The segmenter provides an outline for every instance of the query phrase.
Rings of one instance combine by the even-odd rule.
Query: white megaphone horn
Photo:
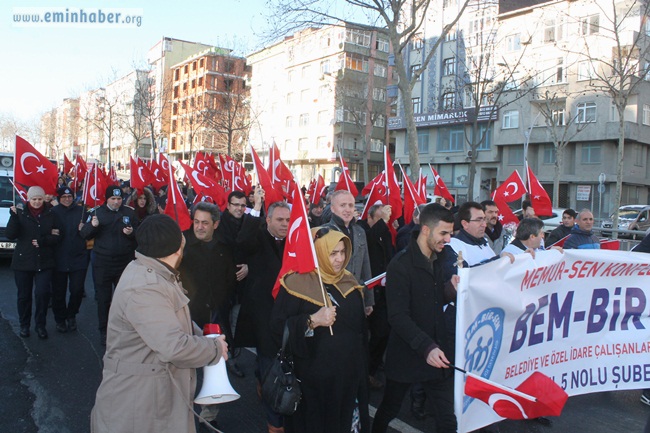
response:
[[[219,404],[234,401],[240,398],[240,395],[234,390],[229,381],[227,373],[225,360],[222,357],[217,364],[203,367],[203,380],[201,390],[194,400],[195,404],[208,405]],[[215,334],[204,335],[210,338],[216,338],[221,335],[219,333]]]

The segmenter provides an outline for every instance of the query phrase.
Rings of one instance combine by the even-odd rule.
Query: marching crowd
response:
[[[91,267],[101,344],[105,345],[103,377],[91,416],[91,432],[194,432],[197,413],[202,431],[218,431],[218,405],[192,406],[197,380],[195,369],[226,360],[230,374],[245,376],[235,359],[238,348],[255,347],[258,360],[254,374],[260,391],[265,375],[275,359],[284,337],[302,390],[302,399],[291,416],[278,413],[264,400],[268,432],[385,433],[409,392],[413,414],[421,419],[431,414],[437,432],[456,432],[453,397],[456,273],[457,266],[475,266],[504,257],[532,253],[561,241],[564,248],[600,248],[593,231],[593,214],[588,210],[564,210],[562,224],[545,238],[544,225],[529,205],[511,241],[498,219],[499,210],[493,201],[469,202],[450,209],[452,203],[432,203],[418,206],[409,225],[391,222],[391,205],[371,205],[367,219],[358,220],[354,196],[346,190],[335,191],[323,202],[309,204],[309,221],[319,271],[280,275],[292,208],[285,202],[265,203],[265,192],[259,185],[249,197],[238,190],[230,193],[223,213],[215,203],[199,202],[191,207],[191,227],[183,233],[174,219],[160,213],[163,205],[148,188],[131,192],[128,185],[106,187],[104,205],[86,210],[70,188],[61,183],[55,200],[47,201],[42,187],[31,186],[24,206],[13,206],[5,235],[17,243],[13,258],[21,338],[30,337],[32,311],[37,337],[47,339],[46,318],[50,304],[59,333],[76,331],[76,315],[82,302],[87,269]],[[368,408],[369,393],[383,391],[383,397],[372,423]],[[219,323],[224,335],[215,339],[203,335],[202,328],[209,323]],[[385,272],[385,280],[370,289],[363,283]],[[650,240],[646,237],[637,250],[650,253]],[[280,276],[279,292],[273,291]],[[642,394],[650,403],[650,392]]]

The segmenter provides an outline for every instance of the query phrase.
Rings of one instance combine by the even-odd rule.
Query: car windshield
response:
[[[636,209],[620,209],[619,212],[619,218],[630,219],[636,219],[640,211]],[[613,218],[613,214],[612,213],[611,218]]]
[[[10,178],[8,177],[0,176],[0,207],[9,207],[13,204],[14,194],[13,188],[10,182]]]

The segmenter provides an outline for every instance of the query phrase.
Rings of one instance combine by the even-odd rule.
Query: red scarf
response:
[[[32,207],[30,203],[28,201],[27,206],[31,215],[38,219],[45,209],[45,203],[43,203],[43,205],[41,207],[37,208]]]

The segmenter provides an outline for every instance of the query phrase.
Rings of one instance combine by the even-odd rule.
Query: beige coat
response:
[[[218,362],[222,355],[216,340],[200,336],[200,331],[191,321],[188,306],[189,301],[175,273],[159,261],[136,253],[136,259],[127,266],[116,289],[109,315],[106,352],[104,358],[103,380],[97,392],[95,405],[91,414],[91,433],[166,433],[195,433],[193,414],[190,410],[196,387],[196,368]]]

